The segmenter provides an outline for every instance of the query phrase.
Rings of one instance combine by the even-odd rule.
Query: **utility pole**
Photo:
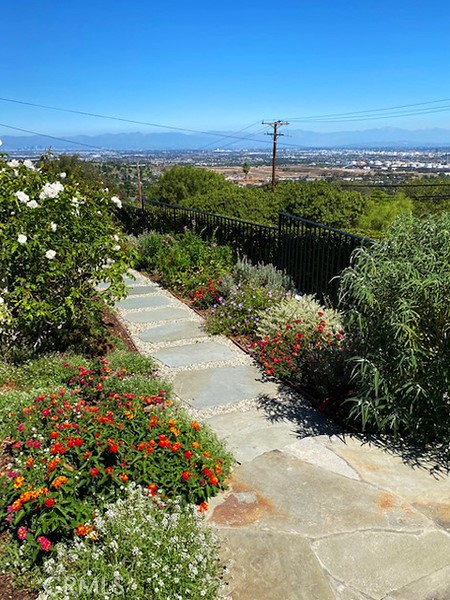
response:
[[[137,185],[138,197],[141,208],[144,209],[144,204],[142,192],[142,186],[141,182],[140,171],[139,162],[137,162]]]
[[[270,122],[262,121],[262,124],[268,125],[273,128],[273,133],[266,133],[273,136],[273,145],[272,168],[272,177],[271,188],[273,192],[275,188],[275,179],[276,159],[276,155],[277,141],[278,137],[285,135],[278,132],[278,127],[285,126],[289,125],[289,123],[285,121],[277,120],[278,121]]]

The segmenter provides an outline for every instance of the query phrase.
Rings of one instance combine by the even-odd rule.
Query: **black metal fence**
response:
[[[193,228],[205,239],[214,238],[217,243],[230,245],[237,256],[245,256],[253,263],[270,263],[292,277],[296,286],[301,292],[315,294],[323,301],[326,297],[334,304],[337,299],[338,284],[337,277],[350,263],[350,259],[353,249],[372,242],[364,238],[285,213],[280,213],[278,227],[263,225],[190,208],[159,202],[150,202],[144,210],[127,204],[117,211],[126,233],[138,235],[146,231],[155,231],[160,233],[179,232]]]

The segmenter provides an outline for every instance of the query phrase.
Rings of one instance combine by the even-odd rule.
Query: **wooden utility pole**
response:
[[[285,135],[278,132],[278,127],[285,126],[289,125],[289,123],[285,121],[277,120],[278,121],[270,122],[262,121],[262,124],[268,125],[273,128],[273,132],[266,134],[273,136],[273,145],[272,168],[272,177],[271,188],[273,192],[275,188],[275,181],[276,159],[276,155],[277,141],[278,137]]]
[[[137,184],[138,198],[140,205],[143,210],[144,207],[141,179],[140,175],[140,171],[139,162],[137,162]]]

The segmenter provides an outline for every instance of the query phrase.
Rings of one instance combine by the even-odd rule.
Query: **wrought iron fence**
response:
[[[292,277],[296,286],[301,292],[315,294],[322,300],[326,298],[334,305],[337,300],[338,284],[337,277],[350,263],[350,258],[354,249],[372,241],[286,213],[280,213],[278,227],[263,225],[199,210],[161,202],[148,202],[144,210],[127,204],[117,211],[126,232],[137,236],[146,231],[155,231],[160,233],[181,232],[187,229],[193,229],[205,239],[213,239],[219,244],[226,244],[232,247],[236,256],[245,256],[253,263],[270,263]]]

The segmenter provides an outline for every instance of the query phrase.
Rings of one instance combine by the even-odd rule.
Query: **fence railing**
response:
[[[179,232],[194,228],[205,239],[214,238],[217,243],[230,245],[237,256],[245,256],[253,263],[270,263],[292,277],[295,285],[301,292],[315,294],[322,300],[328,298],[334,305],[337,300],[338,285],[337,276],[349,265],[352,252],[358,247],[370,243],[370,240],[285,213],[280,213],[278,226],[268,226],[199,210],[161,202],[148,202],[144,210],[127,204],[117,211],[126,232],[137,236],[146,231],[155,231],[160,233]]]

